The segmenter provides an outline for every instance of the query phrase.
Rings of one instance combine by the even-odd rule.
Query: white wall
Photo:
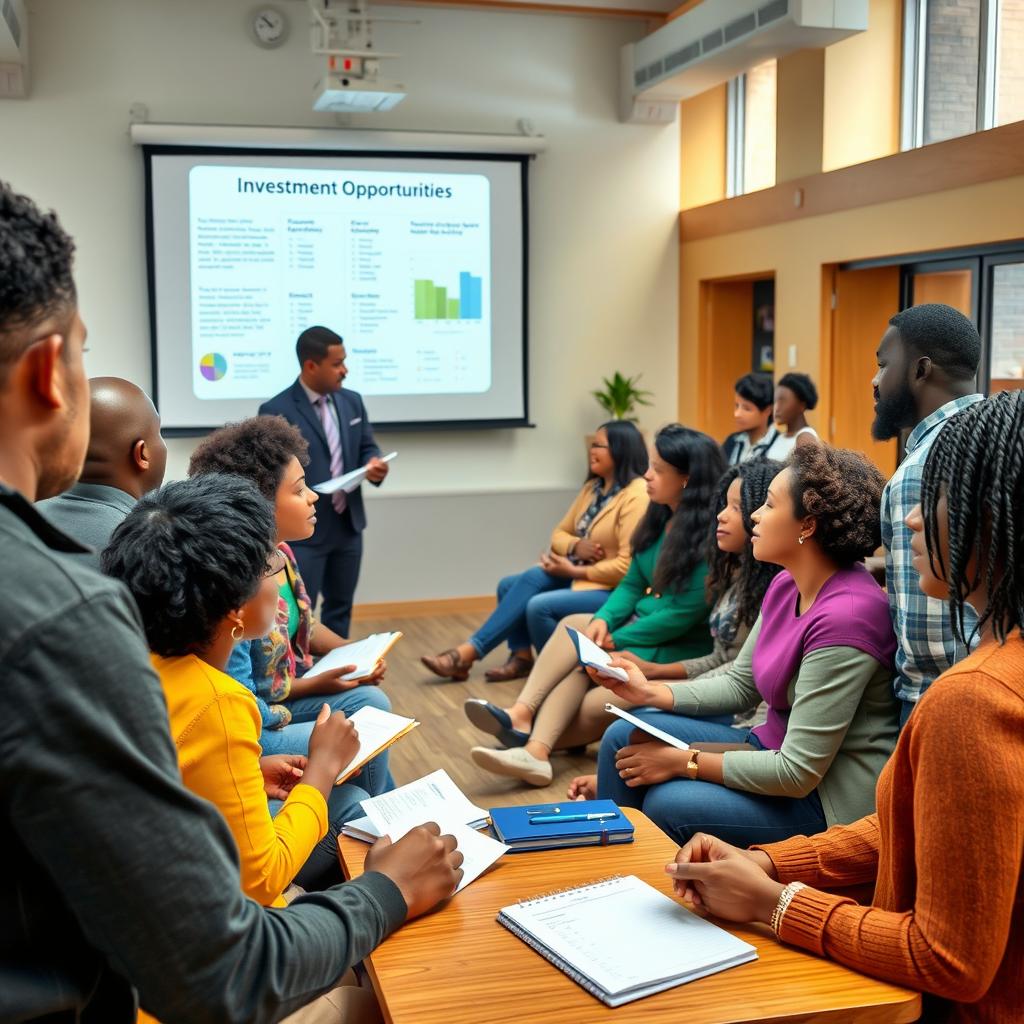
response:
[[[371,526],[359,600],[380,601],[486,593],[519,552],[538,550],[550,528],[550,507],[564,505],[583,473],[582,435],[602,418],[588,391],[614,369],[640,374],[657,396],[641,420],[650,429],[676,416],[678,129],[623,125],[615,119],[618,49],[643,31],[636,21],[537,14],[511,14],[407,6],[375,9],[380,15],[419,20],[420,24],[380,26],[377,47],[402,52],[393,75],[408,86],[410,95],[392,114],[353,116],[352,126],[490,132],[514,132],[517,118],[528,117],[550,143],[531,168],[531,416],[535,430],[389,435],[380,441],[402,453],[384,490],[371,496]],[[127,139],[129,107],[144,102],[153,121],[332,126],[336,121],[309,108],[318,65],[308,51],[304,3],[277,0],[292,22],[292,36],[281,50],[265,52],[250,42],[244,25],[253,0],[29,0],[33,92],[27,101],[0,101],[0,176],[57,211],[78,242],[77,273],[83,315],[90,329],[88,371],[150,383],[141,157]],[[467,560],[447,549],[437,574],[408,573],[438,517],[488,523],[500,542],[477,547]],[[192,443],[176,439],[171,446],[170,474],[182,475]],[[548,500],[508,500],[509,490],[549,495]],[[475,494],[473,502],[452,502],[452,493]],[[384,524],[408,523],[398,536]]]

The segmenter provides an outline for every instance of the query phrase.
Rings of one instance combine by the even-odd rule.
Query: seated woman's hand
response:
[[[329,793],[337,777],[356,755],[359,749],[359,736],[355,727],[340,710],[332,713],[329,704],[324,704],[317,718],[309,739],[309,752],[304,778],[323,792]]]
[[[577,541],[573,547],[572,552],[572,558],[579,563],[585,563],[589,564],[601,560],[604,556],[604,550],[600,544],[589,538],[584,537]]]
[[[610,691],[627,704],[633,706],[652,706],[667,710],[671,708],[673,701],[671,691],[663,685],[651,683],[637,665],[620,655],[615,655],[610,662],[610,666],[622,669],[627,672],[628,678],[623,681],[588,667],[587,672],[592,680]]]
[[[673,678],[682,678],[682,675],[669,674],[668,670],[673,666],[661,664],[644,659],[630,651],[622,651],[618,656],[636,665],[643,674],[649,681]]]
[[[597,776],[593,774],[578,776],[571,780],[567,790],[567,799],[575,801],[596,799],[597,793]]]
[[[574,567],[568,558],[560,556],[549,551],[542,554],[540,564],[541,568],[551,576],[563,578],[572,578]]]
[[[610,650],[614,649],[614,644],[608,624],[603,620],[595,617],[586,627],[583,632],[588,638],[598,646],[606,650]]]
[[[767,855],[759,851],[742,850],[710,835],[698,833],[678,851],[674,862],[665,866],[666,873],[673,877],[675,894],[707,909],[711,914],[727,920],[740,922],[757,921],[769,923],[783,887],[775,878],[774,868]]]
[[[313,695],[339,693],[355,688],[363,680],[342,678],[357,669],[354,664],[336,668],[313,674],[308,674],[302,677],[304,692]]]
[[[383,679],[386,673],[387,667],[385,659],[379,659],[371,674],[349,681],[357,685],[372,685],[379,684]]]
[[[629,787],[653,785],[683,776],[689,759],[688,751],[678,749],[654,739],[640,730],[634,730],[631,744],[620,749],[616,757],[616,771]]]
[[[293,754],[264,755],[260,760],[260,765],[264,780],[264,789],[269,799],[285,800],[298,782],[302,779],[307,760],[305,756]]]

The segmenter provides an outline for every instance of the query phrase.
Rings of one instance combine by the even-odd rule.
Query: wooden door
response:
[[[916,306],[931,303],[940,303],[953,307],[973,319],[975,315],[974,310],[974,271],[968,267],[948,270],[929,271],[914,273],[912,277],[912,305]]]
[[[738,378],[751,370],[753,339],[753,281],[706,281],[701,283],[700,347],[699,360],[699,427],[720,442],[735,431],[733,416],[734,385]]]
[[[871,383],[877,368],[876,351],[890,319],[900,308],[900,272],[898,266],[836,272],[834,309],[832,313],[829,440],[834,445],[863,452],[888,478],[894,472],[897,462],[897,441],[875,442],[871,436],[874,408]]]

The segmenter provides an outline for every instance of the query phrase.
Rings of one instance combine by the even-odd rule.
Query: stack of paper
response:
[[[346,832],[365,821],[379,835],[386,835],[395,842],[416,826],[432,821],[438,824],[443,834],[453,835],[463,856],[463,878],[456,891],[460,891],[482,874],[507,852],[508,847],[474,829],[487,823],[486,811],[472,804],[442,769],[431,775],[389,793],[363,802],[362,806],[368,816],[344,826]]]
[[[372,674],[378,663],[403,634],[399,632],[373,634],[361,640],[352,642],[336,648],[318,660],[313,671],[319,673],[354,664],[355,670],[340,677],[345,680],[360,679]]]
[[[349,719],[356,728],[359,739],[359,749],[348,765],[337,777],[336,784],[341,784],[357,772],[367,763],[420,724],[416,720],[393,714],[368,705],[356,711]]]
[[[681,750],[690,750],[690,745],[684,741],[672,736],[648,722],[607,702],[603,710],[626,721],[660,741]]]
[[[571,627],[566,628],[575,647],[579,663],[584,667],[594,668],[601,675],[623,681],[628,681],[629,675],[624,669],[610,665],[611,655],[592,641],[583,633]]]
[[[486,828],[490,820],[485,810],[471,803],[443,769],[382,795],[362,802],[366,816],[344,823],[343,833],[369,843],[397,827],[401,828],[406,820],[414,820],[417,824],[425,821],[454,818],[472,829]]]

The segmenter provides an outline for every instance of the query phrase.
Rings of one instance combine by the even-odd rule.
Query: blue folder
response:
[[[614,802],[607,800],[594,800],[517,806],[489,809],[495,836],[513,852],[596,845],[614,845],[632,842],[634,838],[633,826]],[[548,824],[531,824],[532,815],[529,811],[541,815],[566,815],[614,813],[617,817],[601,821],[571,821]]]

